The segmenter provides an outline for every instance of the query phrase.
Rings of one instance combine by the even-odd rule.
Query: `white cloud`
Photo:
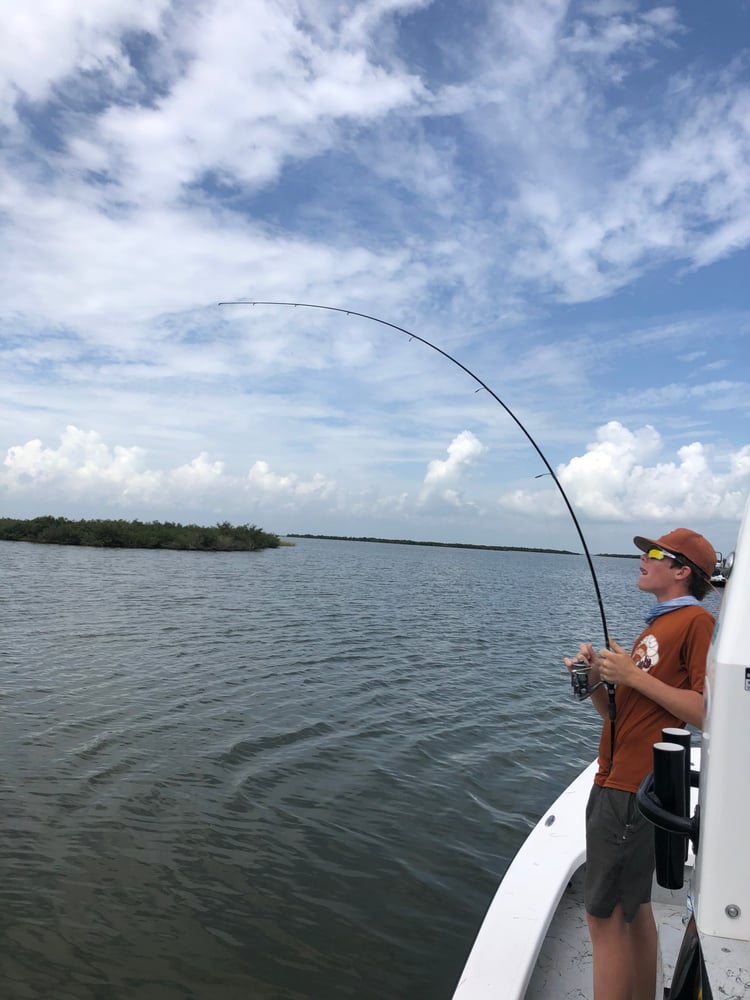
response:
[[[569,35],[563,39],[562,45],[568,52],[594,58],[607,59],[628,49],[646,47],[676,28],[677,18],[674,8],[661,8],[659,12],[655,11],[634,17],[610,15],[600,21],[588,22],[578,21]]]
[[[439,501],[455,507],[465,506],[467,502],[463,497],[459,488],[463,477],[469,466],[473,465],[486,449],[472,431],[464,430],[453,439],[447,449],[448,459],[433,459],[429,464],[424,479],[424,484],[420,496],[420,504]]]
[[[679,447],[675,457],[663,456],[664,447],[661,435],[650,425],[633,432],[616,420],[598,428],[596,441],[589,444],[585,453],[557,467],[556,476],[576,511],[595,521],[627,522],[631,521],[705,523],[738,520],[742,514],[750,486],[750,444],[727,454],[696,441]],[[533,494],[519,489],[503,497],[501,503],[510,510],[564,514],[559,498],[546,491]]]
[[[607,295],[664,259],[702,266],[750,243],[748,90],[738,66],[728,66],[711,93],[700,79],[686,76],[679,102],[662,97],[664,122],[658,131],[627,103],[614,115],[602,96],[602,81],[640,66],[633,50],[651,54],[680,33],[676,8],[662,5],[642,12],[624,3],[605,16],[576,17],[562,0],[499,4],[459,84],[431,80],[426,66],[420,76],[397,57],[395,19],[427,7],[426,3],[389,0],[356,5],[311,5],[302,18],[291,4],[254,3],[252,13],[235,0],[218,0],[191,11],[111,1],[90,12],[45,2],[48,18],[14,16],[11,40],[20,52],[60,53],[57,59],[20,60],[7,67],[7,92],[42,99],[72,73],[108,65],[110,49],[127,65],[128,80],[114,74],[98,96],[104,107],[67,117],[63,148],[43,151],[46,168],[37,175],[14,164],[0,189],[0,201],[10,223],[4,254],[12,263],[2,290],[11,309],[36,312],[53,300],[61,313],[101,326],[101,313],[144,317],[156,308],[178,309],[212,300],[224,288],[242,288],[251,273],[266,287],[320,285],[320,274],[350,282],[352,271],[364,277],[378,256],[389,271],[395,252],[359,253],[360,267],[346,266],[358,248],[348,245],[346,254],[233,217],[231,197],[218,204],[201,184],[208,181],[239,199],[268,188],[291,162],[307,165],[329,148],[363,171],[361,185],[377,172],[382,217],[398,228],[405,190],[421,201],[422,241],[410,232],[410,253],[399,253],[402,279],[426,288],[437,271],[473,295],[494,270],[484,252],[502,225],[506,246],[495,247],[498,265],[522,287],[530,282],[571,302]],[[488,213],[460,159],[461,142],[446,129],[425,128],[450,113],[459,87],[466,119],[482,131],[493,161],[507,168],[506,201]],[[172,67],[158,92],[139,102],[129,93],[135,71],[122,45],[124,31],[149,31],[153,49],[140,72],[145,95],[155,65]],[[444,216],[460,220],[467,235],[446,254],[430,231]],[[583,44],[598,53],[597,67],[577,51]],[[18,142],[29,142],[26,128],[20,128]],[[508,301],[515,301],[518,288],[507,288]]]
[[[248,474],[248,479],[253,492],[258,492],[266,497],[277,498],[283,501],[295,499],[312,497],[323,499],[330,497],[336,486],[335,482],[329,480],[318,472],[308,480],[300,479],[295,473],[280,475],[272,472],[267,462],[259,460],[255,462]]]
[[[700,268],[750,244],[750,173],[746,166],[750,156],[750,88],[739,82],[729,90],[704,97],[696,83],[690,85],[692,96],[683,95],[680,118],[657,133],[633,131],[623,155],[623,169],[603,176],[596,170],[597,152],[582,169],[588,180],[588,193],[577,184],[571,188],[568,167],[548,171],[545,180],[533,175],[522,185],[513,214],[519,226],[529,226],[537,241],[527,241],[513,266],[522,280],[547,281],[567,301],[584,301],[612,293],[659,263],[670,259]]]
[[[68,426],[63,433],[58,448],[44,447],[39,439],[9,448],[0,473],[0,492],[17,500],[37,496],[43,491],[80,499],[85,497],[87,505],[134,507],[143,504],[192,509],[201,503],[228,504],[238,494],[247,499],[286,504],[299,501],[328,500],[336,484],[317,473],[306,479],[295,474],[279,475],[273,473],[266,462],[257,460],[245,478],[226,471],[225,462],[212,460],[203,452],[186,464],[169,469],[149,468],[149,455],[144,448],[107,445],[98,433]]]
[[[95,431],[82,431],[73,426],[68,426],[61,436],[59,448],[45,448],[39,439],[9,448],[3,464],[2,487],[11,494],[35,493],[49,489],[53,492],[64,491],[75,497],[98,497],[114,499],[128,495],[151,499],[163,488],[163,474],[144,469],[145,453],[141,448],[116,446],[110,449]]]
[[[304,476],[294,472],[276,473],[266,460],[255,460],[245,478],[227,470],[224,462],[212,460],[203,452],[189,462],[173,468],[150,469],[148,452],[141,447],[109,446],[98,433],[68,426],[63,433],[58,447],[46,447],[37,439],[9,448],[0,473],[0,492],[17,500],[32,497],[45,490],[79,499],[85,495],[88,504],[117,505],[150,504],[191,506],[207,500],[226,505],[238,493],[272,511],[279,505],[292,510],[306,504],[321,504],[325,508],[345,507],[351,500],[335,481],[319,472]],[[467,469],[486,449],[469,430],[456,435],[448,447],[448,459],[430,461],[418,503],[421,507],[429,500],[459,506],[469,503],[462,498],[459,487]],[[391,498],[372,491],[365,501],[370,512],[381,512],[385,509],[405,509],[409,505],[407,492]]]
[[[689,66],[663,81],[659,93],[639,88],[639,76],[686,36],[677,6],[662,6],[639,12],[632,3],[607,12],[592,4],[585,19],[566,4],[547,2],[498,5],[497,27],[479,47],[483,75],[475,79],[474,104],[487,103],[478,127],[509,178],[505,214],[497,222],[512,229],[515,244],[507,264],[518,280],[542,286],[565,301],[578,302],[606,296],[668,260],[699,268],[750,244],[750,175],[745,167],[750,157],[750,91],[742,64],[732,63],[713,76]],[[632,97],[626,84],[635,83]]]
[[[255,4],[250,17],[247,5],[233,0],[216,0],[160,34],[160,45],[171,62],[179,51],[181,71],[166,94],[146,106],[111,105],[72,148],[91,169],[104,170],[119,186],[111,192],[114,198],[137,197],[141,202],[162,203],[181,195],[187,185],[201,181],[209,171],[222,183],[257,186],[275,178],[285,161],[311,157],[332,146],[339,136],[338,126],[353,118],[361,122],[378,119],[417,100],[422,88],[416,75],[391,67],[370,51],[372,39],[364,31],[366,24],[373,33],[380,17],[390,11],[369,6],[369,15],[354,29],[354,17],[338,31],[311,31],[291,4]],[[403,5],[390,4],[392,12]]]
[[[3,14],[2,59],[0,63],[0,119],[12,124],[16,121],[14,106],[19,98],[40,102],[52,97],[54,85],[75,75],[106,76],[117,89],[126,88],[136,78],[121,45],[122,34],[127,31],[158,32],[161,15],[169,6],[169,0],[97,0],[97,4],[81,4],[56,0],[35,0],[33,5],[6,5]]]
[[[204,451],[189,463],[172,470],[169,477],[171,482],[178,488],[190,490],[211,488],[222,480],[224,473],[224,463],[220,461],[210,461],[209,457]]]

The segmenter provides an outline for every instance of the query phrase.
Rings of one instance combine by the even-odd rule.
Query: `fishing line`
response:
[[[594,586],[606,647],[610,648],[609,635],[601,593],[592,558],[581,527],[574,509],[552,466],[531,434],[518,417],[504,401],[477,375],[459,360],[437,345],[405,328],[378,317],[350,309],[339,307],[302,302],[248,300],[218,302],[219,306],[241,305],[285,307],[314,309],[338,313],[348,316],[356,316],[392,329],[405,335],[411,340],[415,340],[441,355],[462,370],[496,401],[511,418],[529,441],[543,463],[561,495],[574,524],[583,549]],[[614,745],[614,726],[615,716],[614,685],[607,684],[609,699],[609,716],[611,728],[612,758]]]

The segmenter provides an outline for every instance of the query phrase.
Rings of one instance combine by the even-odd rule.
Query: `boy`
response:
[[[653,829],[638,810],[634,796],[644,776],[653,768],[653,744],[661,740],[662,728],[690,724],[698,728],[702,725],[705,666],[715,618],[699,604],[708,592],[716,559],[715,550],[701,534],[680,527],[653,541],[637,535],[633,541],[641,551],[638,588],[655,596],[657,602],[646,615],[646,626],[629,653],[615,642],[596,653],[591,644],[581,644],[577,659],[590,666],[589,682],[592,687],[599,680],[615,687],[614,750],[612,754],[607,690],[600,686],[590,698],[604,720],[599,749],[599,768],[586,810],[587,857],[584,896],[593,951],[594,1000],[654,1000],[657,962],[657,934],[650,899],[654,867]],[[569,670],[575,658],[565,658]]]

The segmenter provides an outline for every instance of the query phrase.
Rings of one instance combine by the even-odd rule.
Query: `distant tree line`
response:
[[[567,550],[544,548],[534,548],[519,546],[507,546],[483,544],[460,543],[456,542],[452,543],[429,541],[417,541],[405,539],[395,539],[367,537],[289,533],[286,537],[293,538],[305,538],[327,540],[367,542],[376,542],[386,544],[390,544],[467,549],[473,549],[495,551],[547,553],[571,555],[577,553]]]
[[[0,518],[0,540],[19,541],[48,544],[90,546],[97,547],[165,549],[200,551],[250,551],[278,547],[281,543],[280,538],[253,525],[232,526],[228,521],[212,527],[153,521],[149,522],[117,520],[75,520],[47,515],[27,520]]]

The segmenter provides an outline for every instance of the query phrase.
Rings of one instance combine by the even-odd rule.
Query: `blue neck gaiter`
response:
[[[682,607],[701,604],[696,598],[690,595],[686,595],[662,602],[657,603],[645,613],[644,618],[647,625],[650,625],[657,617]]]

